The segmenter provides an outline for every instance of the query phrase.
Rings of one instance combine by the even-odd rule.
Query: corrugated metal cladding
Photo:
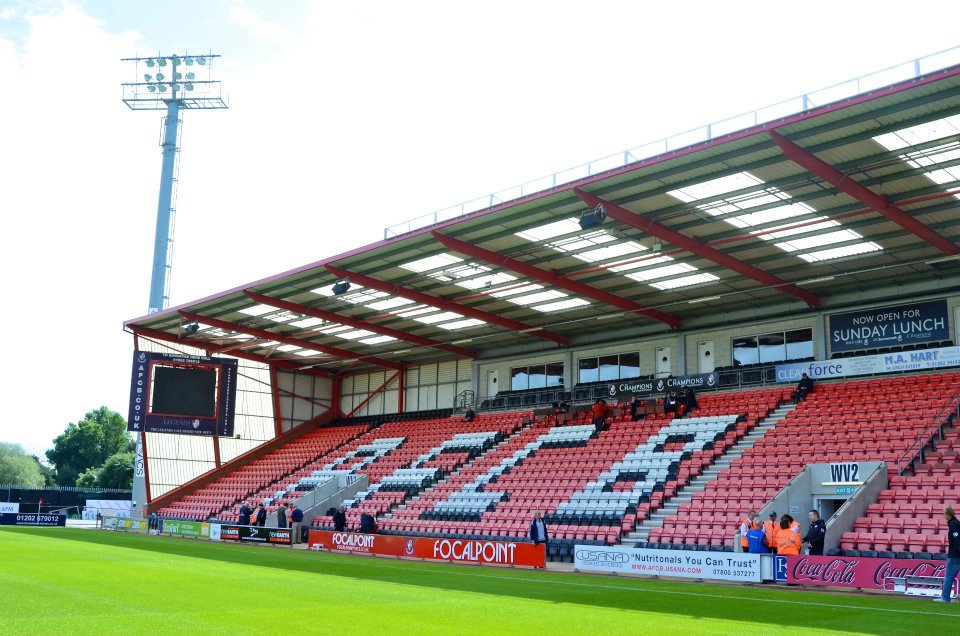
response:
[[[225,463],[275,437],[274,410],[270,388],[270,375],[268,366],[245,360],[239,360],[234,438],[216,438],[220,446],[221,461]],[[149,470],[151,498],[155,498],[215,468],[213,437],[148,433],[146,437],[146,457]],[[138,341],[139,350],[166,353],[178,353],[205,356],[204,350],[178,345],[173,346],[141,337]],[[326,393],[329,400],[329,386]]]
[[[279,400],[281,427],[284,433],[303,423],[326,413],[329,409],[330,400],[332,396],[332,380],[328,378],[290,371],[278,371],[277,376],[279,392]]]
[[[471,365],[469,360],[454,360],[408,367],[405,372],[404,411],[452,408],[456,395],[471,388]],[[345,413],[350,413],[389,378],[393,376],[394,371],[378,371],[344,378],[341,385],[340,409]],[[355,416],[398,413],[398,380],[394,379],[380,392],[355,412]]]

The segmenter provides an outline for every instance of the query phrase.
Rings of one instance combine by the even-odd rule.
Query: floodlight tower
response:
[[[191,55],[185,53],[151,57],[125,58],[121,61],[132,63],[135,81],[122,83],[123,101],[131,110],[167,110],[163,122],[162,163],[148,314],[160,311],[168,307],[176,192],[179,164],[180,109],[227,109],[228,105],[222,94],[221,82],[212,78],[214,62],[221,56],[215,54]]]

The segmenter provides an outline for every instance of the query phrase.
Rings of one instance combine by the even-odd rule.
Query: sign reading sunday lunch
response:
[[[947,302],[943,299],[878,308],[842,314],[834,314],[829,317],[830,348],[833,353],[856,350],[942,341],[949,339]]]

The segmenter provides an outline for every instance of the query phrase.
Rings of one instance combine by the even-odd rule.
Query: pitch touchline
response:
[[[772,599],[697,592],[673,591],[631,586],[625,587],[601,584],[525,577],[521,579],[492,575],[451,570],[449,574],[471,577],[513,581],[526,581],[578,587],[655,593],[659,594],[678,595],[741,601],[787,604],[815,607],[856,610],[878,611],[901,614],[911,614],[927,616],[940,616],[957,618],[957,614],[941,612],[910,610],[867,606],[848,605],[780,599]],[[365,564],[369,567],[417,572],[424,572],[424,570],[400,565],[388,565],[370,562]]]

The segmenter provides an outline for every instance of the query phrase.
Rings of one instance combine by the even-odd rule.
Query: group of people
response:
[[[343,532],[348,530],[348,521],[344,505],[340,505],[334,512],[332,517],[335,532]],[[367,513],[362,513],[360,517],[360,522],[358,532],[366,534],[375,534],[379,528],[374,517]]]
[[[291,543],[302,543],[301,539],[303,516],[303,511],[292,503],[289,503],[285,506],[279,506],[277,510],[277,528],[291,528]],[[267,513],[265,506],[262,502],[254,506],[249,502],[245,502],[240,506],[238,524],[245,525],[264,527],[266,523]]]
[[[801,538],[801,528],[799,523],[788,514],[783,515],[778,521],[776,512],[770,512],[768,520],[761,523],[757,520],[757,511],[750,510],[740,522],[739,531],[741,547],[744,552],[755,553],[769,553],[785,555],[799,555],[805,545],[809,555],[823,555],[826,532],[826,525],[816,510],[810,510],[808,516],[810,523],[807,533]]]

